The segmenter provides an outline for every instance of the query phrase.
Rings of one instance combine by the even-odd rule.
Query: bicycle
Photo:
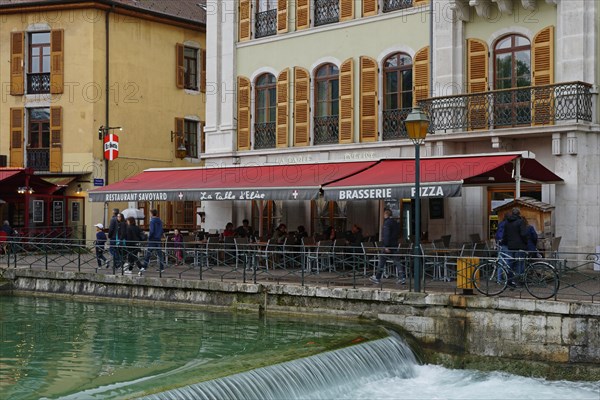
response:
[[[527,258],[525,250],[518,253],[524,253],[522,258],[521,256],[513,257],[509,254],[500,250],[497,258],[484,261],[477,266],[472,277],[474,285],[477,291],[487,296],[493,296],[498,295],[505,291],[507,287],[516,288],[522,283],[529,294],[538,299],[547,299],[553,297],[558,292],[560,284],[560,280],[555,268],[550,264],[542,260]],[[523,273],[514,273],[509,264],[508,260],[524,263]]]

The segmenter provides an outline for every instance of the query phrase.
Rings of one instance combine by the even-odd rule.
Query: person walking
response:
[[[114,268],[119,268],[121,262],[117,245],[116,239],[118,228],[118,222],[117,217],[119,213],[119,209],[114,207],[113,211],[113,215],[110,221],[109,226],[108,234],[109,244],[109,251],[112,257],[113,263]]]
[[[176,265],[184,264],[183,263],[183,257],[184,239],[179,229],[175,228],[174,230],[174,234],[171,240],[173,241],[173,245],[176,261]]]
[[[145,236],[142,231],[137,225],[134,217],[131,216],[126,219],[127,226],[126,239],[126,257],[127,261],[124,265],[124,273],[131,274],[135,264],[141,271],[142,266],[139,260],[138,255],[140,250],[141,242],[145,241]]]
[[[384,212],[383,237],[383,249],[379,256],[378,267],[375,275],[369,279],[376,284],[380,284],[385,267],[388,260],[392,261],[396,271],[398,271],[398,283],[405,284],[405,273],[404,269],[400,264],[398,256],[394,256],[397,252],[399,232],[400,232],[399,225],[392,217],[392,211],[389,209],[385,209]]]
[[[148,249],[141,269],[139,274],[141,277],[143,273],[148,267],[151,256],[156,253],[159,261],[159,272],[163,272],[164,268],[163,253],[161,247],[161,241],[163,233],[163,225],[162,221],[158,216],[158,211],[155,209],[151,209],[151,218],[149,224],[148,245]]]
[[[104,265],[107,268],[109,268],[109,263],[107,259],[104,254],[104,249],[107,241],[107,237],[104,231],[104,227],[102,223],[95,224],[96,230],[96,239],[94,243],[98,268],[100,268]]]
[[[522,217],[526,228],[527,244],[527,249],[529,257],[538,257],[537,241],[538,243],[538,235],[536,231],[534,226],[530,225],[525,217]]]
[[[125,219],[124,214],[120,213],[117,216],[117,228],[115,241],[116,243],[116,252],[118,255],[118,265],[115,265],[115,268],[122,268],[126,260],[126,251],[127,227],[127,223]]]
[[[524,264],[522,258],[527,248],[527,228],[525,223],[520,214],[520,210],[517,208],[513,208],[511,213],[507,218],[503,233],[502,242],[507,248],[510,259],[507,261],[510,267],[509,274],[509,286],[513,287],[517,286],[517,282],[514,281],[514,273],[519,274],[523,274]]]

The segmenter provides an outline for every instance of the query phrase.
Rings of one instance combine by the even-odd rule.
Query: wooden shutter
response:
[[[251,0],[239,0],[239,42],[250,40],[251,28],[250,22],[251,18]]]
[[[237,81],[238,85],[237,98],[238,103],[237,122],[237,150],[250,150],[250,95],[251,87],[250,80],[247,78],[239,76]]]
[[[284,33],[288,32],[288,16],[289,0],[278,0],[277,8],[278,12],[277,23],[277,33]]]
[[[309,115],[310,111],[309,102],[309,98],[310,76],[307,70],[299,67],[294,68],[294,146],[307,146],[309,143]]]
[[[289,68],[280,73],[277,79],[277,98],[276,121],[276,141],[277,147],[288,147],[289,116]]]
[[[177,42],[176,47],[176,87],[179,89],[183,89],[185,84],[184,67],[184,45]]]
[[[378,8],[379,0],[363,0],[362,4],[363,4],[362,12],[362,16],[365,17],[375,15],[377,15],[378,11]]]
[[[353,88],[354,70],[353,59],[351,58],[342,63],[340,70],[340,77],[339,92],[340,101],[339,124],[339,143],[353,143],[354,101],[354,92]]]
[[[360,142],[368,142],[377,141],[378,137],[378,66],[377,61],[369,57],[360,57]]]
[[[427,5],[429,2],[429,0],[414,0],[413,3],[413,7],[418,7]]]
[[[417,105],[419,101],[427,99],[429,96],[430,70],[429,57],[429,46],[426,46],[415,53],[413,68],[413,105]]]
[[[480,93],[488,91],[488,74],[489,56],[487,44],[483,41],[476,39],[467,39],[467,79],[468,91],[470,94],[475,93]],[[468,98],[468,125],[469,129],[487,129],[488,125],[488,104],[486,96],[475,96]]]
[[[199,49],[199,53],[201,62],[201,67],[200,65],[201,70],[200,75],[200,91],[202,92],[206,92],[206,75],[207,71],[206,66],[207,61],[206,60],[206,50],[202,49]]]
[[[345,21],[354,19],[354,6],[355,0],[339,0],[340,2],[340,21]]]
[[[296,5],[296,30],[300,30],[307,29],[310,24],[310,0],[297,0]]]
[[[62,141],[63,143],[62,133],[63,129],[62,124],[62,107],[58,106],[51,106],[50,111],[50,172],[58,173],[62,171],[62,166],[63,162],[62,157]]]
[[[178,153],[177,149],[178,150],[180,146],[185,145],[184,143],[185,139],[184,134],[185,126],[185,122],[184,118],[175,118],[174,122],[175,136],[173,141],[174,145],[174,153],[177,157]]]
[[[24,108],[10,108],[10,167],[24,168]]]
[[[550,85],[554,83],[554,26],[550,26],[543,29],[534,36],[532,46],[532,64],[533,74],[532,85],[535,86],[533,100],[532,120],[535,125],[546,124],[552,124],[554,120],[554,90],[551,88],[539,88],[539,86]]]
[[[11,70],[10,93],[11,95],[15,96],[24,94],[24,32],[11,32]]]
[[[50,90],[51,94],[62,94],[64,91],[64,31],[60,29],[51,31],[51,39],[50,43],[51,47],[51,59],[50,82]]]

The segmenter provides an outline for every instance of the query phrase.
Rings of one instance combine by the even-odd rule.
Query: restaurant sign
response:
[[[414,198],[416,193],[416,188],[413,186],[389,186],[387,187],[353,188],[324,188],[324,197],[328,200],[379,200],[405,198]],[[440,185],[423,184],[419,190],[421,198],[430,198],[457,197],[461,195],[461,183],[452,183],[450,184],[438,184]]]
[[[124,202],[147,201],[207,201],[248,200],[309,200],[317,198],[319,192],[319,188],[276,188],[272,189],[235,189],[229,190],[225,189],[217,190],[184,190],[178,189],[159,191],[119,192],[111,192],[98,190],[89,192],[90,201],[97,202]]]

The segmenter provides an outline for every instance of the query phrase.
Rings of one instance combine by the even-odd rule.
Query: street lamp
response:
[[[429,127],[429,119],[425,113],[418,107],[414,107],[412,111],[407,117],[405,121],[405,125],[408,136],[415,146],[415,219],[414,261],[414,289],[417,293],[421,291],[421,274],[420,233],[421,229],[420,225],[421,219],[420,196],[420,145],[424,143]]]
[[[98,136],[99,140],[103,140],[104,136],[108,134],[110,130],[117,130],[122,131],[122,127],[110,127],[100,126],[100,128],[98,130]]]
[[[171,131],[171,142],[174,142],[176,139],[178,143],[178,146],[176,150],[176,158],[178,158],[182,159],[186,157],[187,153],[187,149],[184,143],[183,135],[181,133],[177,132]]]

